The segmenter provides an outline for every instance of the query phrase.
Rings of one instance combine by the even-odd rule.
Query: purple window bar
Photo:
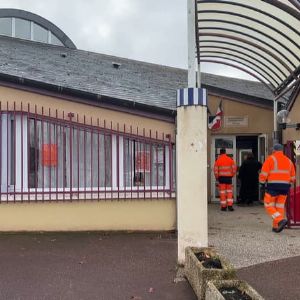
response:
[[[15,102],[11,108],[9,104],[4,105],[0,105],[0,188],[1,202],[74,201],[78,200],[127,199],[162,199],[175,197],[175,146],[170,134],[160,133],[153,131],[118,124],[114,127],[112,123],[99,119],[95,120],[91,118],[88,123],[86,116],[82,117],[69,113],[48,110],[21,104],[17,110]]]

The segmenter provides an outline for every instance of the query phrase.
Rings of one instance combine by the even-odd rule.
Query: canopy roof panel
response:
[[[234,67],[246,72],[267,85],[272,90],[275,95],[279,95],[292,88],[299,82],[300,74],[300,2],[297,0],[227,0],[196,0],[196,29],[197,51],[198,63],[203,62],[208,62],[224,64]]]

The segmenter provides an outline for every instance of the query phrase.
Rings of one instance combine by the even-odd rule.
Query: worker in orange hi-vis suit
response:
[[[226,155],[226,149],[220,149],[220,154],[214,165],[214,173],[215,177],[218,182],[219,193],[220,197],[221,211],[226,211],[228,206],[228,211],[234,211],[233,204],[233,192],[232,179],[236,172],[236,165],[233,159]]]
[[[273,219],[273,226],[272,230],[277,233],[281,232],[287,224],[287,221],[284,217],[284,212],[285,204],[287,196],[290,186],[295,180],[295,170],[294,166],[292,162],[288,157],[283,154],[283,146],[280,144],[275,144],[273,148],[273,153],[267,158],[262,167],[259,177],[260,184],[265,185],[266,183],[266,189],[264,199],[264,205],[267,212]]]

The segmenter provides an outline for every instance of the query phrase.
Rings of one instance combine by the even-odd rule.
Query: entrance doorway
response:
[[[211,202],[219,202],[219,196],[218,189],[214,175],[213,168],[214,163],[220,153],[221,148],[226,148],[226,153],[234,159],[236,163],[238,168],[239,168],[247,156],[248,153],[252,152],[257,160],[263,163],[266,157],[267,153],[267,134],[251,136],[235,136],[231,135],[225,136],[212,136],[211,155]],[[240,183],[235,175],[233,181],[234,201],[236,201],[239,194]],[[263,193],[259,192],[259,199],[260,201]]]

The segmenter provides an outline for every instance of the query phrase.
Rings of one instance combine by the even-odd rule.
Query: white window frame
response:
[[[5,113],[1,113],[1,143],[2,147],[1,152],[1,159],[2,163],[1,170],[1,191],[4,193],[22,193],[22,199],[25,195],[23,193],[29,192],[33,194],[27,197],[30,199],[35,199],[35,193],[38,194],[38,200],[56,199],[58,192],[60,200],[63,197],[69,198],[74,196],[66,195],[63,196],[59,193],[66,193],[71,192],[70,187],[60,188],[55,187],[33,188],[28,188],[29,181],[28,174],[28,153],[29,149],[28,140],[28,115],[11,112]],[[111,134],[111,157],[112,168],[111,173],[112,179],[110,187],[83,187],[76,188],[72,187],[72,192],[75,196],[77,191],[82,192],[89,194],[106,193],[108,198],[115,198],[115,191],[127,193],[131,191],[141,193],[157,189],[160,193],[170,189],[170,153],[169,144],[156,142],[160,145],[165,148],[164,153],[164,173],[165,185],[146,185],[139,186],[133,184],[133,177],[136,171],[132,168],[130,173],[132,185],[125,186],[124,146],[124,141],[125,137],[115,134]],[[10,184],[11,170],[11,155],[13,155],[11,149],[12,136],[11,127],[11,120],[15,120],[15,184]],[[139,139],[129,138],[130,143],[138,143]],[[135,152],[131,153],[130,163],[133,164]],[[45,176],[48,176],[48,172],[45,172]],[[46,195],[49,191],[49,197]],[[56,192],[51,195],[50,192]],[[79,194],[84,195],[85,193]]]
[[[2,147],[1,152],[2,157],[1,158],[2,162],[1,171],[1,192],[24,192],[28,191],[28,159],[27,152],[28,154],[27,143],[27,117],[23,115],[10,113],[1,113],[1,132],[2,130],[1,136],[2,140],[1,143]],[[11,120],[14,120],[15,124],[15,153],[12,154],[11,143],[12,143]],[[12,159],[10,158],[15,154],[15,182],[13,185],[11,182],[11,167]],[[23,178],[22,175],[22,167],[23,169]],[[22,134],[22,128],[23,130],[23,137]],[[22,126],[22,121],[23,123],[23,129]]]
[[[128,186],[124,186],[125,179],[124,172],[124,139],[123,137],[119,137],[119,189],[121,190],[128,191],[132,190],[133,191],[142,191],[144,190],[144,186],[136,186],[132,184],[133,185]],[[164,144],[166,143],[161,143],[161,145],[165,146],[165,156],[164,158],[165,162],[164,166],[165,170],[164,169],[165,179],[165,185],[153,185],[149,186],[145,185],[145,190],[152,190],[157,189],[161,191],[167,190],[170,189],[170,160],[169,158],[170,154],[169,149],[169,145]],[[133,180],[134,172],[135,171],[132,166],[131,172],[131,176],[130,180],[132,181]],[[133,164],[134,158],[132,157],[136,154],[135,153],[131,153],[131,161]],[[140,141],[133,139],[129,139],[129,141],[134,143]],[[160,144],[159,141],[158,144]]]

